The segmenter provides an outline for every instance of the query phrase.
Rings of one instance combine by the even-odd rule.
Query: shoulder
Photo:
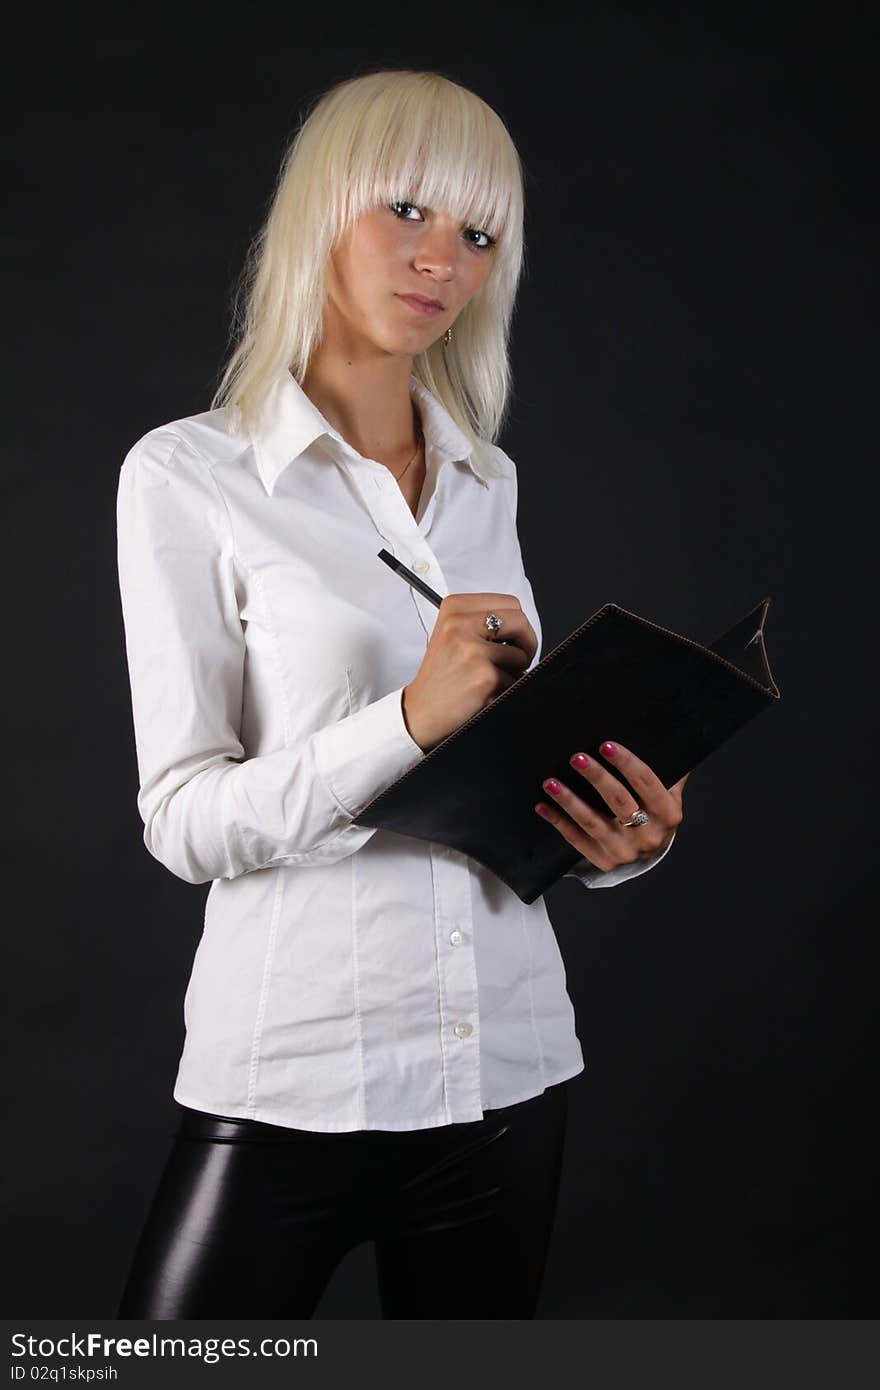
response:
[[[250,441],[232,432],[226,408],[220,408],[182,417],[154,427],[142,434],[128,449],[122,463],[122,470],[132,470],[141,464],[182,475],[203,472],[212,473],[219,464],[235,461],[250,445]]]
[[[186,535],[209,532],[225,536],[229,528],[227,504],[215,472],[222,463],[236,460],[251,445],[228,430],[225,408],[175,419],[147,430],[130,446],[120,464],[117,483],[117,522],[120,530],[149,525],[157,537],[186,526]]]

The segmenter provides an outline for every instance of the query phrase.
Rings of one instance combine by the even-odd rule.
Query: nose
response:
[[[425,231],[418,244],[414,259],[417,268],[431,271],[438,279],[449,280],[454,273],[457,231],[455,225],[442,226],[435,220]]]

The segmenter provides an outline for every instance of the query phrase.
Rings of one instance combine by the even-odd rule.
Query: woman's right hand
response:
[[[507,688],[529,667],[537,649],[537,636],[515,595],[494,593],[456,593],[444,597],[419,670],[403,691],[403,712],[408,731],[415,741],[426,753]],[[498,637],[493,639],[486,628],[485,617],[492,612],[504,620]]]

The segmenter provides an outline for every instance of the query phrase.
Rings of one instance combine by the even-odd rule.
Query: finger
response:
[[[522,609],[518,596],[510,593],[461,591],[444,597],[444,603],[461,613],[488,612],[495,611],[499,613],[503,610]]]
[[[570,758],[570,764],[582,777],[591,782],[613,811],[617,821],[626,821],[641,807],[628,788],[596,759],[579,752]],[[603,817],[605,823],[615,827],[616,821],[609,822]]]
[[[674,828],[681,820],[680,801],[673,797],[653,770],[631,750],[616,740],[609,740],[599,745],[599,751],[627,781],[640,807],[648,812],[651,816],[664,822],[667,827]],[[612,788],[606,788],[604,781],[596,785],[605,798],[614,797],[609,803],[618,815],[619,794]],[[573,760],[572,766],[579,767]],[[622,819],[630,818],[626,814]]]
[[[458,614],[455,620],[459,634],[464,638],[472,638],[480,641],[488,650],[493,659],[496,653],[502,656],[511,646],[520,649],[526,658],[526,665],[530,664],[537,649],[537,637],[527,615],[520,609],[486,608],[479,612]],[[502,621],[501,627],[494,633],[487,628],[485,622],[486,616],[494,612]]]
[[[595,867],[604,872],[621,862],[580,826],[574,822],[560,806],[543,801],[535,804],[535,812],[550,823],[558,833]]]
[[[481,653],[496,667],[511,674],[514,678],[525,672],[528,668],[531,659],[527,650],[514,639],[505,645],[496,640],[483,645],[488,649]]]
[[[491,592],[463,592],[445,596],[440,608],[468,619],[468,631],[477,630],[482,639],[488,639],[497,645],[512,641],[526,650],[530,664],[536,652],[538,643],[537,636],[516,595]],[[485,617],[493,613],[502,619],[502,626],[495,636],[485,627]]]
[[[566,813],[575,823],[621,862],[621,850],[624,862],[631,862],[642,854],[650,854],[657,851],[665,841],[666,831],[661,819],[652,817],[645,826],[625,827],[619,821],[629,819],[638,806],[623,792],[630,808],[620,812],[620,819],[610,819],[596,812],[578,795],[556,779],[550,778],[543,783],[543,789]]]
[[[564,814],[561,820],[554,822],[560,830],[569,829],[573,834],[584,833],[615,864],[635,861],[640,855],[652,853],[662,837],[662,829],[650,823],[645,831],[638,827],[626,831],[615,821],[597,812],[573,791],[557,779],[549,778],[544,781],[543,788],[553,804]]]
[[[670,795],[674,796],[680,807],[683,794],[684,786],[690,773],[687,773],[669,788]]]

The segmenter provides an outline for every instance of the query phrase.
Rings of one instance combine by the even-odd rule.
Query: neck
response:
[[[321,343],[314,354],[302,385],[305,392],[325,417],[350,445],[365,457],[384,463],[394,472],[406,466],[419,442],[419,414],[410,390],[412,358],[408,356],[393,356],[373,348],[356,350],[351,343]]]

